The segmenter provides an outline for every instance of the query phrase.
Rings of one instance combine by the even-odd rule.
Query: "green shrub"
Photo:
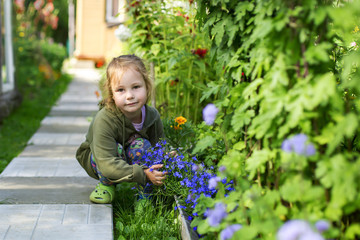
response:
[[[225,94],[214,103],[220,110],[214,125],[224,136],[228,149],[219,164],[226,167],[226,171],[218,174],[234,179],[236,190],[226,198],[220,195],[213,199],[201,198],[196,211],[200,215],[193,223],[201,234],[212,233],[219,234],[231,224],[242,224],[242,228],[235,233],[234,239],[275,239],[278,230],[283,222],[294,219],[303,219],[312,223],[325,218],[332,226],[324,234],[325,238],[348,239],[357,239],[360,235],[359,221],[360,159],[358,140],[360,103],[358,98],[360,90],[359,64],[360,60],[358,27],[360,8],[358,1],[336,4],[331,1],[260,1],[255,0],[241,1],[199,1],[197,16],[203,28],[212,40],[211,54],[215,57],[218,76],[217,80],[209,84],[204,96],[212,96],[214,86],[225,89]],[[228,214],[218,226],[210,226],[202,214],[219,202],[226,204]],[[217,138],[207,133],[208,138]]]
[[[61,72],[62,64],[66,57],[66,49],[62,46],[58,44],[48,42],[44,40],[39,40],[32,38],[18,38],[15,44],[15,66],[16,68],[15,75],[18,87],[22,86],[23,87],[27,86],[40,87],[44,85],[51,85],[52,82],[59,78]],[[22,91],[24,88],[18,88]]]

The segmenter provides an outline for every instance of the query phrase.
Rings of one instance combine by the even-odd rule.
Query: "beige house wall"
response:
[[[106,4],[105,0],[77,0],[76,13],[76,39],[74,56],[79,59],[87,59],[96,61],[109,59],[122,53],[122,44],[120,40],[116,38],[114,31],[118,26],[107,27],[108,26],[105,20],[106,8]]]

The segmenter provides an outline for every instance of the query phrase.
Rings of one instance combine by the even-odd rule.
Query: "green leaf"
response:
[[[161,50],[161,48],[160,44],[153,44],[151,47],[151,51],[155,57],[156,56],[157,56]]]
[[[227,32],[229,36],[229,39],[227,45],[228,47],[232,46],[235,35],[238,31],[239,30],[239,26],[234,24],[235,25],[230,25],[230,26],[226,28]]]
[[[246,146],[244,141],[241,141],[237,142],[235,145],[234,143],[233,149],[240,151],[244,149]]]
[[[236,239],[247,240],[254,239],[258,233],[258,229],[259,230],[257,227],[245,225],[239,231],[235,232],[232,238],[232,239]]]
[[[203,151],[207,148],[213,146],[215,144],[216,138],[215,138],[211,136],[205,136],[205,137],[199,140],[196,145],[194,149],[193,150],[193,154],[198,153]]]
[[[234,176],[242,176],[245,171],[244,170],[244,166],[245,154],[238,151],[234,149],[230,149],[227,153],[222,159],[219,164],[225,166],[227,170],[226,170],[229,175]]]
[[[168,61],[168,68],[170,71],[173,67],[178,61],[179,60],[175,57],[171,57]]]
[[[295,176],[287,178],[286,182],[280,187],[280,193],[282,198],[287,201],[292,202],[299,201],[303,200],[303,196],[311,187],[311,182],[308,180],[303,179],[300,175]]]
[[[237,132],[245,125],[248,125],[253,117],[255,116],[255,111],[253,110],[248,110],[244,112],[239,108],[237,108],[233,117],[232,116],[231,124],[233,128],[234,131]]]
[[[338,115],[337,123],[338,124],[333,126],[333,128],[330,133],[328,131],[327,134],[332,134],[332,137],[330,137],[328,147],[326,151],[326,154],[330,155],[341,142],[345,136],[349,138],[353,136],[358,127],[359,122],[358,119],[357,114],[356,116],[353,112],[348,114],[344,116],[340,115]],[[330,130],[327,127],[326,130]]]
[[[215,82],[210,82],[209,84],[208,82],[207,88],[203,91],[202,96],[200,99],[200,102],[204,101],[204,100],[209,98],[213,95],[216,95],[218,93],[221,86],[219,85]]]
[[[116,224],[116,228],[119,232],[120,233],[124,230],[124,226],[122,222],[118,221]]]
[[[201,71],[201,72],[205,73],[206,72],[206,68],[205,63],[206,62],[197,60],[193,62],[198,66]]]
[[[354,223],[352,224],[347,228],[345,233],[345,237],[349,239],[354,239],[357,237],[355,236],[360,236],[360,224],[358,223]]]
[[[255,175],[256,174],[258,169],[262,172],[266,171],[265,170],[265,163],[274,158],[274,153],[269,149],[265,149],[267,148],[260,150],[255,150],[251,156],[246,161],[246,170],[250,172],[249,175],[249,179],[252,179]]]
[[[311,64],[315,64],[323,62],[328,62],[330,59],[329,54],[331,47],[332,49],[332,44],[328,42],[322,42],[322,43],[315,45],[310,45],[308,49],[306,50],[305,55],[307,61]]]

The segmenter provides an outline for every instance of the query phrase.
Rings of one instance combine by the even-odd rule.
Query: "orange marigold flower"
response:
[[[175,122],[178,123],[179,126],[185,124],[187,121],[187,119],[181,116],[180,116],[176,118],[175,117]]]
[[[181,130],[183,129],[179,126],[181,125],[174,126],[174,129],[177,130]]]

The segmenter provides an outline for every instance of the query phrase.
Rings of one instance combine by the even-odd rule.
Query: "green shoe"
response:
[[[104,204],[108,204],[112,202],[115,196],[115,187],[114,185],[108,186],[102,185],[104,184],[99,183],[94,190],[90,195],[89,199],[94,203]]]

